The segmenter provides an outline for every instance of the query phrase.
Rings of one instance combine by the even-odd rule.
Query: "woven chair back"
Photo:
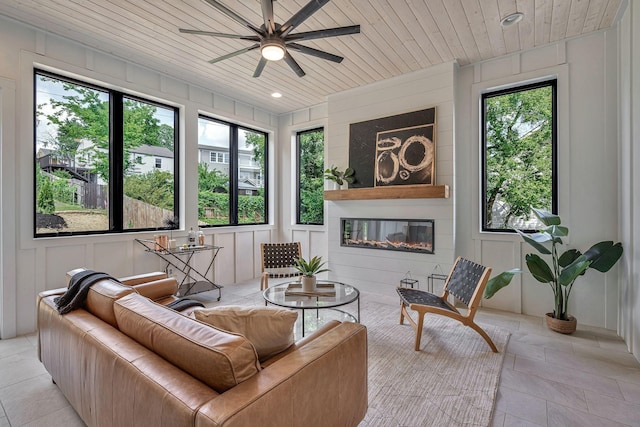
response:
[[[470,306],[471,300],[479,284],[486,269],[486,267],[463,258],[460,257],[451,273],[446,286],[447,291],[468,306]]]
[[[301,257],[301,251],[300,242],[293,242],[289,243],[265,243],[261,244],[262,253],[263,269],[268,269],[292,267],[296,265],[296,260]]]

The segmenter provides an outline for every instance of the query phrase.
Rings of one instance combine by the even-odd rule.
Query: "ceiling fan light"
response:
[[[270,40],[264,42],[261,47],[261,53],[263,57],[267,60],[272,61],[276,61],[281,60],[284,56],[285,52],[285,48],[283,43],[276,40]]]

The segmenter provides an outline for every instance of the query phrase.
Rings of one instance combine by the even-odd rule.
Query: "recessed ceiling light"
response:
[[[518,12],[515,13],[511,14],[502,19],[500,23],[504,27],[506,27],[514,25],[522,20],[525,14]]]
[[[272,97],[277,98],[281,98],[283,95],[282,94],[278,92],[275,92],[271,94]]]

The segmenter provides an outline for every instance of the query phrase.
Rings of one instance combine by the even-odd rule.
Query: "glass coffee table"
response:
[[[349,321],[360,322],[360,294],[357,288],[337,281],[318,280],[315,290],[311,292],[303,292],[299,281],[290,281],[271,286],[263,292],[265,303],[287,308],[301,310],[302,332],[301,336],[305,336],[305,323],[309,326],[315,325],[314,330],[323,324],[331,320]],[[345,306],[354,302],[357,302],[357,314],[355,315],[347,311],[336,308]]]

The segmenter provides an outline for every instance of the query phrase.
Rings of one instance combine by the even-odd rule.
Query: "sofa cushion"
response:
[[[221,393],[248,379],[261,369],[253,345],[241,335],[219,330],[155,303],[138,294],[130,294],[115,302],[114,310],[119,329],[125,334],[173,364]]]
[[[272,307],[265,307],[220,306],[211,308],[195,310],[195,317],[199,320],[224,330],[239,333],[246,337],[255,346],[260,362],[264,361],[272,356],[285,350],[294,344],[294,326],[298,316],[297,311]]]
[[[125,296],[136,292],[134,288],[124,285],[109,279],[103,279],[90,286],[85,302],[85,308],[91,313],[102,320],[117,328],[118,326],[114,311],[114,302]]]

